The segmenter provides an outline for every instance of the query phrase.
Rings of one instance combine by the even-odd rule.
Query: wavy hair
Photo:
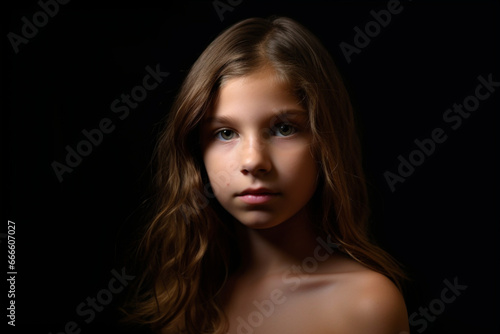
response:
[[[139,261],[144,264],[131,309],[128,311],[129,319],[148,324],[155,330],[164,333],[224,333],[227,328],[227,321],[220,303],[220,293],[228,276],[238,264],[239,255],[234,227],[235,221],[217,202],[209,190],[209,184],[201,155],[199,128],[203,119],[213,105],[221,85],[228,79],[247,75],[264,67],[271,66],[281,80],[286,81],[309,113],[313,155],[318,163],[321,181],[312,202],[315,206],[317,229],[323,236],[330,236],[333,241],[340,244],[340,249],[358,262],[390,278],[399,287],[404,275],[397,262],[370,240],[367,223],[369,215],[368,195],[362,167],[361,152],[352,106],[340,75],[331,57],[316,37],[304,27],[291,19],[283,17],[268,18],[252,18],[241,21],[223,32],[208,46],[193,65],[183,83],[158,140],[155,155],[157,170],[155,178],[156,196],[155,214],[145,230],[141,240]]]

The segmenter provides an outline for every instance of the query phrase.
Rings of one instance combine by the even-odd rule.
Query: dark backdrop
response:
[[[53,17],[40,15],[41,6],[34,0],[4,12],[2,117],[4,146],[4,213],[2,225],[2,254],[6,254],[7,219],[16,223],[16,329],[29,328],[39,333],[60,333],[73,320],[82,333],[114,332],[115,307],[124,291],[110,294],[105,291],[115,272],[133,274],[123,267],[124,251],[145,214],[142,202],[148,197],[151,174],[150,159],[160,121],[166,114],[187,70],[207,45],[223,29],[244,18],[274,14],[294,17],[319,37],[335,59],[349,89],[361,126],[367,174],[373,205],[373,232],[380,244],[404,264],[412,280],[405,292],[413,333],[498,333],[498,275],[494,270],[498,263],[498,215],[495,208],[498,202],[498,124],[499,80],[499,3],[495,1],[401,1],[389,23],[377,30],[373,14],[392,6],[392,1],[359,2],[279,1],[232,1],[233,6],[219,17],[212,2],[177,1],[159,6],[115,7],[76,1],[50,8]],[[122,94],[139,93],[148,66],[170,74],[127,114],[113,112],[110,104]],[[108,133],[94,137],[95,145],[79,147],[86,153],[71,171],[63,174],[61,183],[52,167],[54,161],[65,164],[68,146],[75,150],[84,137],[108,118]],[[113,298],[87,325],[91,313],[80,316],[77,306],[97,296]],[[364,31],[367,25],[373,37],[347,58],[339,45],[343,42],[355,46],[356,27]],[[391,189],[384,174],[388,171],[397,174],[401,158],[419,163]],[[20,44],[16,53],[7,33],[22,35],[25,18],[32,23],[34,14],[39,25],[37,34],[25,27],[24,31],[33,35]],[[469,102],[470,116],[445,120],[449,107]],[[428,139],[436,128],[441,128],[446,140],[432,148]],[[481,77],[494,83],[478,92],[491,95],[480,100],[474,97]],[[416,141],[427,143],[428,156],[418,152]]]

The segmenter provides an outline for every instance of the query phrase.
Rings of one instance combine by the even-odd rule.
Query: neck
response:
[[[312,223],[304,209],[293,217],[277,226],[267,229],[252,229],[243,227],[243,233],[246,243],[243,243],[243,259],[245,266],[245,272],[253,274],[260,277],[283,272],[287,270],[293,265],[300,264],[304,259],[312,254],[314,249],[317,245],[316,238],[317,236],[312,226]]]

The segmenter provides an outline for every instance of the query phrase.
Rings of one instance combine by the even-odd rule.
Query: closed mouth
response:
[[[277,195],[278,193],[273,191],[266,188],[259,188],[255,189],[247,189],[236,195],[239,196],[258,196],[273,195]]]

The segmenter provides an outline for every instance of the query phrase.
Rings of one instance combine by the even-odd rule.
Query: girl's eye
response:
[[[297,131],[297,128],[290,124],[284,123],[280,123],[282,124],[277,124],[274,128],[276,137],[277,136],[283,136],[281,137],[289,136],[293,134]]]
[[[227,129],[225,129],[218,131],[216,134],[217,139],[224,141],[230,140],[234,138],[235,134],[235,132],[231,130]]]

